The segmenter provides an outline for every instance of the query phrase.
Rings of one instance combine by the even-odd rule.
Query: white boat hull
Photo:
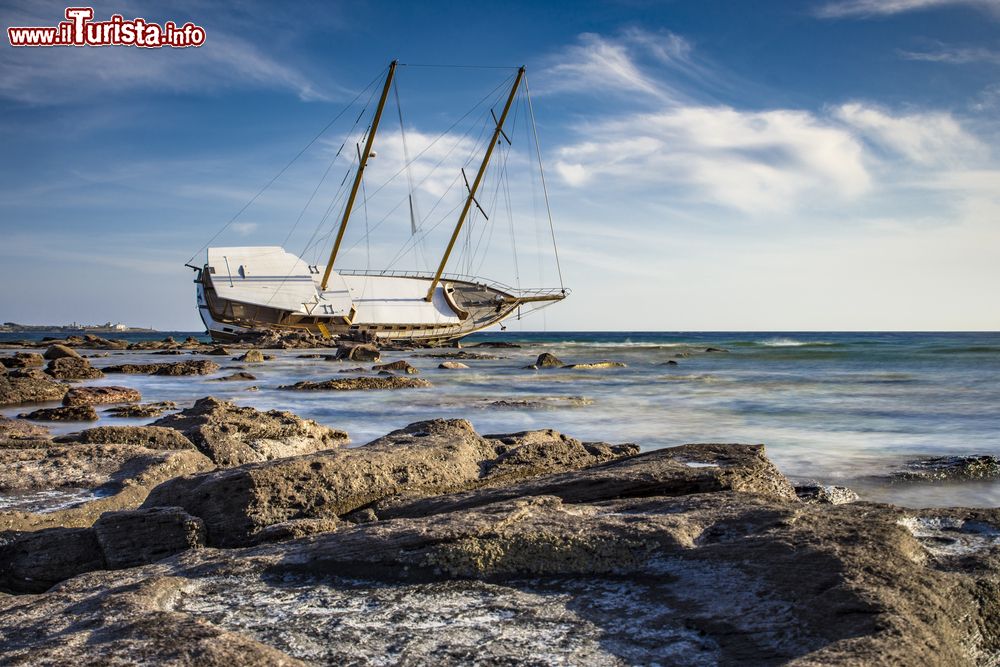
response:
[[[433,281],[430,275],[414,273],[369,272],[332,272],[326,291],[320,284],[320,267],[310,266],[281,248],[213,248],[208,251],[208,259],[196,281],[199,314],[213,340],[230,341],[263,329],[307,331],[318,335],[402,341],[431,345],[449,342],[499,323],[516,314],[523,303],[539,304],[561,300],[567,293],[563,290],[519,290],[476,279],[447,277],[437,285],[430,300],[425,298]]]

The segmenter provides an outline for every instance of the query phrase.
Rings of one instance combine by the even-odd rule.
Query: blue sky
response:
[[[202,24],[208,39],[200,49],[72,48],[0,50],[0,282],[0,319],[35,323],[112,320],[165,329],[199,329],[190,271],[181,265],[395,57],[408,64],[527,65],[563,270],[572,298],[514,326],[530,329],[735,330],[1000,329],[1000,0],[635,1],[600,3],[355,2],[351,3],[96,3],[95,14]],[[508,70],[403,68],[398,80],[409,144],[419,152],[508,75]],[[354,118],[335,126],[218,239],[225,245],[281,245]],[[510,178],[514,203],[521,283],[557,283],[536,180]],[[369,204],[368,221],[387,220],[365,243],[362,217],[354,216],[341,266],[385,266],[409,236],[408,215],[386,215],[406,187],[399,177]],[[65,4],[0,2],[0,23],[8,25],[55,25]],[[515,280],[507,229],[495,213],[496,241],[473,267],[505,283]],[[397,118],[381,132],[369,183],[381,184],[402,163]],[[286,247],[299,253],[333,195],[323,186]],[[421,252],[403,256],[396,268],[426,268],[445,246],[444,226],[422,239]],[[418,190],[420,205],[428,210],[464,162],[448,162]],[[532,147],[523,114],[507,162],[529,174]],[[476,146],[459,135],[472,125],[451,132],[426,155],[447,144],[473,155]],[[473,228],[494,239],[485,220]],[[333,168],[337,184],[348,162]]]

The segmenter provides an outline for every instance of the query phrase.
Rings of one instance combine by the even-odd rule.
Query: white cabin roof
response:
[[[344,315],[349,313],[352,305],[347,287],[337,274],[332,274],[328,289],[319,302],[332,308],[315,309],[319,296],[316,282],[318,267],[311,267],[298,257],[276,246],[208,248],[207,263],[210,268],[213,286],[220,297],[242,303],[263,306],[307,314]]]

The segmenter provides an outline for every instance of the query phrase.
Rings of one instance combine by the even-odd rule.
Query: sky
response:
[[[364,206],[353,214],[338,268],[432,269],[441,255],[462,197],[461,169],[474,173],[490,108],[498,113],[514,66],[525,65],[538,137],[537,154],[523,92],[511,114],[510,145],[501,144],[480,198],[490,218],[475,218],[449,271],[469,270],[512,285],[559,287],[537,158],[540,153],[567,300],[510,326],[526,330],[1000,330],[1000,0],[701,0],[593,2],[484,2],[152,3],[128,1],[93,4],[98,21],[113,14],[204,26],[207,38],[199,49],[12,48],[3,34],[0,60],[0,320],[27,323],[118,322],[167,330],[200,330],[189,262],[231,220],[213,245],[277,245],[325,261],[342,177],[349,172],[360,130],[350,127],[395,58],[401,113],[388,104],[365,183]],[[0,0],[2,26],[50,26],[61,20],[65,4]],[[413,238],[405,201],[409,178],[414,184],[420,230]],[[245,210],[233,218],[305,146],[309,148]]]

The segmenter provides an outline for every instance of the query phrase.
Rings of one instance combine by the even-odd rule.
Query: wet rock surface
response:
[[[79,405],[77,406],[64,406],[53,408],[44,408],[25,413],[18,414],[18,418],[41,421],[97,421],[99,417],[95,409],[90,405]]]
[[[613,368],[624,368],[628,366],[625,363],[616,361],[599,361],[595,362],[591,362],[570,364],[562,366],[562,368],[572,370],[597,370]]]
[[[117,386],[102,386],[98,387],[75,387],[69,390],[63,400],[63,404],[67,406],[96,405],[120,403],[128,403],[140,401],[142,397],[140,392],[133,388]]]
[[[391,374],[386,376],[370,377],[336,378],[324,381],[303,381],[290,385],[280,385],[278,389],[301,391],[347,391],[370,390],[381,390],[432,387],[431,383],[422,379],[397,376]]]
[[[240,371],[235,373],[215,379],[214,381],[224,382],[241,381],[253,381],[257,379],[253,374],[245,371]]]
[[[404,360],[401,360],[383,364],[379,364],[372,367],[372,371],[388,371],[409,374],[419,374],[419,370]]]
[[[107,373],[141,374],[174,376],[193,375],[209,375],[219,370],[220,366],[213,361],[199,359],[168,363],[140,364],[122,364],[109,366],[102,369]]]
[[[319,425],[315,421],[302,419],[291,413],[274,410],[264,412],[207,396],[198,400],[192,408],[158,419],[150,426],[174,429],[182,433],[202,452],[219,466],[234,466],[288,456],[294,456],[346,445],[350,440],[345,432]]]
[[[795,485],[795,492],[799,499],[805,502],[833,504],[836,505],[855,502],[859,500],[858,494],[851,489],[843,486],[826,485],[816,484]]]
[[[446,361],[439,364],[438,368],[446,370],[462,370],[471,368],[466,364],[461,362],[455,361]]]
[[[375,345],[366,343],[360,344],[345,344],[340,346],[337,351],[336,358],[342,360],[376,362],[380,360],[380,350]]]
[[[68,380],[97,379],[104,377],[104,373],[96,368],[92,367],[89,361],[78,356],[74,357],[62,357],[56,358],[49,362],[45,370],[46,373],[57,379]]]
[[[902,469],[892,473],[890,477],[893,482],[926,482],[1000,479],[1000,458],[988,455],[967,455],[958,456],[928,457],[907,462]]]
[[[160,401],[151,403],[139,404],[134,404],[118,406],[107,409],[103,412],[111,417],[124,418],[145,418],[158,417],[168,411],[176,410],[178,406],[174,401]]]
[[[70,387],[64,383],[58,382],[46,376],[39,377],[33,376],[17,376],[12,373],[0,376],[0,406],[26,404],[61,400],[68,391]]]

